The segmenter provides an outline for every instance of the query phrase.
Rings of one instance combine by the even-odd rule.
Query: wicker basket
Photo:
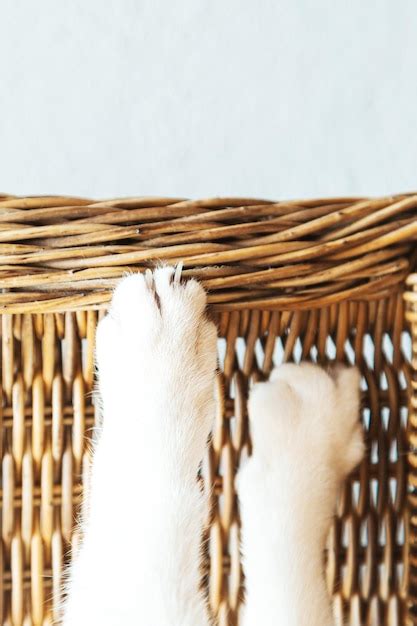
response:
[[[218,409],[212,446],[205,467],[205,480],[215,487],[210,498],[210,539],[206,579],[210,603],[222,626],[236,623],[243,582],[239,556],[239,516],[233,481],[243,451],[250,445],[246,417],[246,399],[249,382],[267,377],[275,361],[305,359],[356,362],[364,374],[363,417],[367,432],[368,455],[346,484],[328,543],[327,576],[340,626],[344,615],[350,624],[417,625],[417,277],[409,276],[415,268],[417,232],[417,194],[368,200],[347,198],[276,203],[241,198],[194,201],[160,198],[137,198],[99,202],[76,198],[49,197],[35,198],[0,197],[0,248],[2,335],[2,458],[0,583],[2,587],[1,625],[51,624],[65,560],[77,535],[71,531],[81,496],[81,479],[88,463],[85,443],[95,418],[92,396],[95,324],[107,305],[114,284],[129,269],[142,270],[159,260],[184,261],[184,274],[200,277],[209,291],[209,302],[220,332],[219,351],[222,368],[218,388]]]

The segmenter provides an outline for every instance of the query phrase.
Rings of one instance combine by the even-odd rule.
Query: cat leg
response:
[[[173,268],[163,267],[145,275],[136,274],[123,279],[115,291],[109,313],[100,323],[97,332],[97,356],[99,387],[102,404],[102,426],[94,448],[87,514],[82,527],[84,539],[70,572],[68,586],[68,599],[64,607],[64,626],[134,626],[207,626],[209,622],[205,601],[200,591],[200,557],[204,512],[203,498],[197,480],[198,469],[205,452],[214,414],[213,391],[216,366],[216,329],[205,315],[206,293],[194,279],[182,284],[176,280]]]
[[[360,461],[364,452],[363,434],[359,421],[359,374],[355,368],[340,368],[329,373],[311,364],[285,364],[272,373],[271,382],[256,384],[249,399],[249,412],[253,445],[253,454],[239,473],[238,482],[242,524],[242,544],[247,595],[243,622],[245,626],[257,624],[264,626],[329,626],[333,624],[331,605],[326,588],[323,567],[323,553],[341,483]]]

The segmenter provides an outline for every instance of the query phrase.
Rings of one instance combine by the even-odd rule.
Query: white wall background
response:
[[[417,1],[411,0],[66,0],[0,0],[0,190],[12,193],[66,193],[96,197],[144,194],[198,196],[233,194],[280,198],[348,194],[380,194],[417,189]]]

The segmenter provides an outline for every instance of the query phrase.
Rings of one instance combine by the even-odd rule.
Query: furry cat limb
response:
[[[63,626],[208,626],[209,620],[204,600],[199,591],[201,575],[199,569],[204,510],[202,494],[196,480],[199,465],[203,457],[212,423],[214,378],[216,367],[216,329],[205,317],[206,294],[195,280],[182,284],[175,280],[173,268],[163,267],[145,275],[135,274],[121,281],[114,294],[109,314],[99,324],[97,335],[97,359],[103,419],[93,456],[88,505],[83,526],[83,541],[70,572],[68,583],[68,599],[64,605]]]
[[[288,626],[331,626],[333,622],[323,571],[323,554],[326,538],[335,509],[338,490],[342,482],[362,458],[364,447],[362,432],[359,420],[359,374],[355,368],[338,368],[329,373],[314,365],[305,363],[300,365],[286,364],[273,371],[270,382],[258,384],[253,388],[249,403],[249,413],[253,445],[253,454],[239,473],[238,490],[241,506],[243,559],[247,594],[243,622],[244,626],[284,624]]]

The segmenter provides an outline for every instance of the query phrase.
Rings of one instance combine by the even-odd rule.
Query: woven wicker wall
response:
[[[417,281],[411,279],[404,306],[403,287],[407,276],[415,266],[414,250],[417,236],[416,195],[372,200],[338,200],[283,203],[222,199],[197,202],[151,199],[97,202],[64,198],[5,198],[0,203],[0,261],[2,324],[2,455],[0,577],[3,601],[0,624],[51,624],[63,565],[76,538],[71,529],[81,496],[80,480],[88,462],[86,443],[95,416],[92,397],[94,333],[98,317],[103,314],[114,282],[128,269],[142,270],[158,259],[184,260],[185,273],[200,276],[210,290],[211,309],[220,330],[219,352],[218,407],[212,448],[204,467],[205,484],[215,486],[207,508],[210,524],[206,579],[211,605],[222,626],[236,624],[243,583],[239,559],[239,516],[233,480],[241,458],[250,448],[246,409],[247,390],[253,380],[267,377],[275,362],[309,359],[324,363],[333,359],[357,363],[363,374],[363,420],[367,431],[368,457],[346,484],[328,544],[327,575],[340,626],[343,614],[352,624],[399,625],[413,619],[417,536],[416,465],[413,452],[417,447]],[[405,319],[414,323],[412,335]],[[411,361],[412,336],[415,354]]]

